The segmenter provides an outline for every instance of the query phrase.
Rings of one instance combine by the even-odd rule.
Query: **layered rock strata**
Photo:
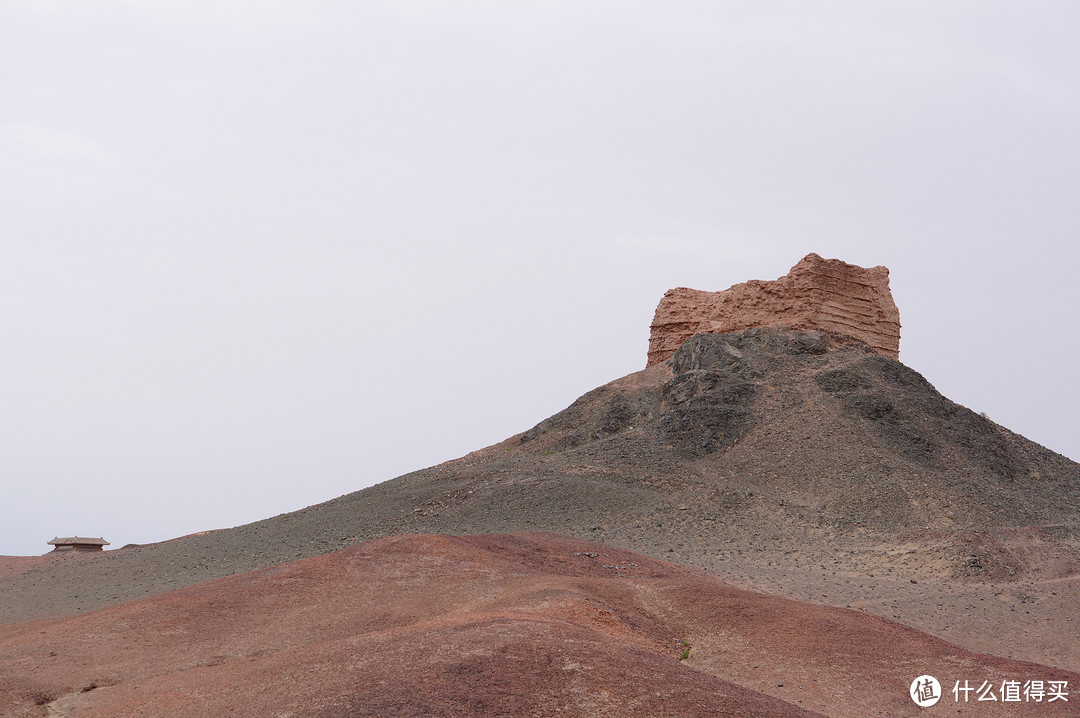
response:
[[[762,326],[780,326],[792,329],[815,329],[852,337],[866,343],[881,355],[894,359],[899,358],[900,320],[889,286],[889,270],[883,266],[866,268],[811,253],[798,262],[788,274],[774,281],[751,280],[716,293],[680,287],[667,291],[657,307],[651,327],[647,366],[661,363],[670,358],[686,339],[701,333],[720,333]]]

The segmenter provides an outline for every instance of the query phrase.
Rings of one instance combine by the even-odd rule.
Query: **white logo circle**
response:
[[[915,704],[921,707],[929,707],[935,705],[941,697],[941,688],[940,684],[936,678],[930,675],[921,675],[912,682],[909,692],[912,699]]]

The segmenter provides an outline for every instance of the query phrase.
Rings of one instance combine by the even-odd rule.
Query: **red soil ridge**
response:
[[[807,604],[733,588],[712,574],[603,545],[545,533],[465,536],[406,535],[370,541],[334,553],[203,583],[79,616],[0,627],[0,716],[133,716],[619,716],[922,716],[907,694],[913,678],[926,673],[939,677],[946,692],[939,707],[951,715],[998,715],[1002,703],[954,703],[951,681],[1060,680],[1080,686],[1080,674],[971,652],[892,621],[855,611]],[[1080,715],[1080,699],[1067,702],[1008,704],[1009,716]]]
[[[884,356],[899,359],[900,320],[889,286],[889,270],[883,266],[865,268],[810,253],[798,262],[788,274],[774,281],[752,280],[719,292],[709,292],[681,287],[667,291],[657,307],[651,327],[647,367],[668,360],[684,341],[699,333],[721,333],[763,326],[784,326],[791,329],[816,329],[852,337],[862,341]]]

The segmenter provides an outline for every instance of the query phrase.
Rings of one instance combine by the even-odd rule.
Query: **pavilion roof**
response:
[[[69,545],[76,544],[95,545],[99,546],[110,545],[109,542],[100,537],[97,538],[73,536],[74,537],[56,537],[46,543],[52,545]]]

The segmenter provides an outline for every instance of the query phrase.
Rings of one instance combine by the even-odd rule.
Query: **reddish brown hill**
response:
[[[1033,664],[975,654],[890,621],[853,611],[804,604],[733,588],[706,572],[591,543],[542,533],[461,537],[413,535],[371,541],[327,555],[213,581],[75,617],[7,626],[0,633],[0,714],[7,716],[481,716],[801,716],[922,716],[906,694],[912,678],[933,673],[950,689],[953,681],[1064,680],[1080,686],[1080,675]],[[1008,705],[1008,715],[1080,716],[1080,701]],[[1000,704],[956,704],[948,693],[936,714],[987,715],[1001,710]]]

